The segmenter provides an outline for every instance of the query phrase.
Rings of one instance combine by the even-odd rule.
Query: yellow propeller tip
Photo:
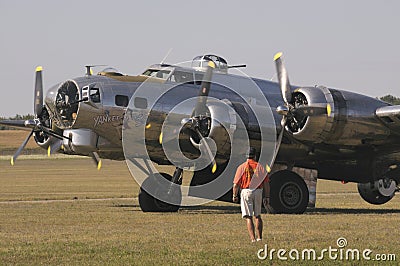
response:
[[[330,116],[332,111],[331,106],[330,104],[327,104],[327,115]]]
[[[147,124],[145,127],[146,129],[150,129],[151,127],[151,123]]]
[[[100,159],[97,166],[97,170],[100,170],[102,166],[102,162]]]
[[[47,150],[47,154],[49,158],[51,154],[51,147],[49,146]]]
[[[282,52],[277,52],[279,53],[276,53],[274,57],[274,61],[278,60],[282,55]]]
[[[13,167],[14,165],[14,161],[13,157],[12,157],[10,162]]]
[[[269,174],[271,171],[271,169],[269,165],[267,163],[266,165],[266,169]]]
[[[208,64],[209,67],[214,68],[215,68],[215,63],[211,61],[209,61]]]
[[[215,173],[217,169],[217,164],[215,163],[212,168],[212,173]]]
[[[41,66],[37,66],[36,68],[36,72],[43,71],[43,67]]]
[[[159,143],[162,144],[163,140],[163,134],[161,131],[159,138]]]

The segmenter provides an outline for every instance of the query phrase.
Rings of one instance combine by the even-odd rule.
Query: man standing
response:
[[[268,203],[270,192],[269,179],[263,166],[256,161],[256,149],[250,146],[247,156],[247,161],[240,165],[237,169],[234,180],[233,191],[233,202],[238,202],[239,200],[238,196],[239,186],[241,189],[241,205],[242,217],[246,219],[247,227],[252,242],[256,242],[255,232],[255,228],[257,233],[257,241],[262,241],[262,236],[263,222],[261,216],[261,207],[264,202],[265,207]],[[265,199],[263,201],[262,197],[264,188]],[[255,218],[255,226],[253,222],[253,215]]]

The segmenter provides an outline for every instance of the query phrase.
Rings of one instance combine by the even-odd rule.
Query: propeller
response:
[[[192,117],[197,117],[202,115],[205,116],[208,110],[206,105],[208,96],[210,91],[212,77],[215,66],[214,62],[210,61],[209,60],[207,69],[202,81],[201,86],[201,88],[199,92],[197,103],[195,107],[192,112]]]
[[[199,95],[198,96],[196,105],[192,112],[191,118],[185,122],[189,123],[189,127],[195,132],[196,132],[200,140],[200,145],[204,145],[205,150],[209,157],[212,162],[212,173],[215,173],[217,169],[217,165],[207,140],[204,136],[202,132],[202,125],[206,124],[201,122],[208,120],[209,118],[207,115],[208,110],[206,105],[211,85],[211,81],[215,65],[213,61],[209,61],[208,64],[207,69],[200,87]]]
[[[37,119],[40,116],[43,110],[43,87],[42,74],[43,68],[40,66],[39,65],[36,69],[35,89],[34,100],[34,113]]]
[[[215,66],[214,62],[209,61],[207,69],[202,81],[196,104],[193,110],[190,118],[186,118],[181,121],[181,125],[185,128],[197,134],[200,141],[197,144],[192,138],[190,138],[193,145],[203,152],[205,151],[209,158],[212,163],[212,173],[215,173],[217,169],[217,165],[208,142],[211,139],[203,136],[207,134],[207,130],[204,129],[209,122],[209,118],[207,114],[208,110],[206,105],[208,96],[210,91],[212,77]],[[173,184],[180,184],[179,179],[180,180],[183,173],[183,169],[179,167],[176,167],[171,181],[171,185],[168,191],[168,195],[173,193]],[[168,142],[170,138],[169,137],[165,138],[162,131],[159,137],[159,143]]]
[[[18,149],[11,159],[11,165],[15,165],[14,164],[17,158],[25,147],[29,141],[31,137],[33,134],[34,130],[32,130],[28,136],[24,141],[22,144]]]
[[[90,155],[93,161],[97,166],[97,170],[100,170],[102,166],[102,161],[100,157],[97,152],[92,152]]]
[[[181,121],[181,125],[186,129],[189,129],[192,133],[196,134],[198,138],[198,142],[190,138],[193,145],[199,149],[200,151],[204,151],[208,156],[212,164],[212,173],[215,173],[217,169],[217,165],[213,155],[209,144],[210,138],[205,137],[208,133],[208,127],[210,122],[210,118],[208,113],[207,102],[208,96],[210,91],[211,83],[213,72],[215,65],[213,61],[209,61],[208,65],[201,84],[196,104],[193,109],[190,118],[186,118]],[[166,136],[161,132],[159,139],[159,143],[168,142],[172,137]]]
[[[30,133],[18,149],[11,159],[11,165],[14,165],[18,157],[29,141],[32,136],[34,132],[40,124],[40,122],[39,118],[43,110],[43,90],[42,73],[43,69],[40,65],[36,69],[35,87],[34,92],[34,110],[35,118],[34,120],[30,120],[24,121],[24,126],[32,128],[31,132]]]
[[[282,53],[278,52],[274,57],[278,79],[284,104],[283,106],[278,106],[277,111],[282,117],[281,124],[282,128],[277,140],[275,148],[275,152],[272,159],[271,166],[267,166],[268,170],[271,171],[277,157],[285,130],[287,124],[290,119],[290,123],[298,128],[300,121],[296,118],[301,117],[327,115],[329,116],[331,112],[331,106],[328,104],[323,104],[301,105],[294,103],[295,99],[293,97],[289,80],[288,73],[283,63],[282,58]]]
[[[281,59],[282,53],[281,51],[274,56],[274,61],[275,61],[278,79],[278,81],[280,85],[282,95],[285,105],[287,105],[291,102],[292,98],[292,94],[290,86],[290,84],[287,71]]]

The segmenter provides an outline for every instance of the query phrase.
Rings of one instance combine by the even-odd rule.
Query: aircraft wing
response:
[[[28,127],[26,127],[25,122],[27,120],[0,120],[0,125],[4,125],[10,127],[21,129],[29,131],[33,130],[32,129]]]
[[[396,105],[392,106],[388,106],[379,108],[375,111],[376,116],[381,119],[382,122],[395,132],[400,134],[400,105]]]

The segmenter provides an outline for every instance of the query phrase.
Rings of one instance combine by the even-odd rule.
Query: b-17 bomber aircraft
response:
[[[282,60],[282,53],[277,53],[274,58],[277,71],[278,83],[229,73],[230,69],[244,66],[230,66],[224,58],[211,54],[195,57],[190,67],[163,63],[152,65],[140,75],[134,76],[122,74],[113,69],[107,69],[93,76],[91,66],[87,66],[86,76],[67,80],[50,88],[44,98],[42,80],[42,67],[37,67],[34,97],[34,109],[35,119],[23,121],[13,120],[2,120],[0,124],[27,129],[31,132],[11,160],[11,165],[15,164],[19,154],[32,136],[38,145],[52,153],[90,156],[101,168],[101,159],[126,160],[132,175],[140,184],[139,203],[142,211],[170,212],[177,211],[180,206],[189,206],[197,199],[230,201],[232,197],[232,182],[237,166],[245,159],[245,153],[249,146],[256,147],[259,162],[270,172],[271,197],[268,210],[275,213],[302,213],[306,211],[309,198],[309,192],[303,177],[292,169],[296,167],[317,171],[318,178],[358,183],[358,192],[363,199],[372,204],[383,204],[391,200],[399,189],[400,177],[400,106],[393,106],[380,100],[351,92],[320,86],[307,87],[290,85],[287,71]],[[169,164],[175,167],[173,173],[159,173],[155,167]],[[183,185],[183,171],[192,171],[193,175],[187,187]],[[285,166],[277,170],[276,165]]]

